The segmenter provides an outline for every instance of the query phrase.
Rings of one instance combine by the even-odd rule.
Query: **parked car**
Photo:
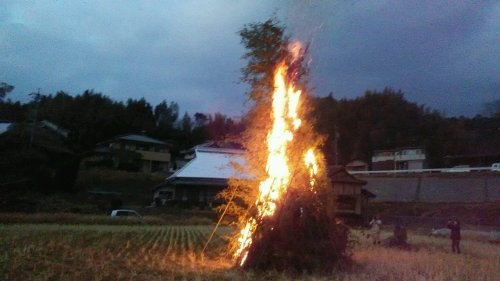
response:
[[[111,215],[111,217],[117,217],[128,218],[136,220],[141,223],[145,224],[145,222],[143,218],[137,211],[128,209],[115,209],[117,210],[112,210]]]
[[[500,163],[493,163],[491,167],[491,170],[494,171],[500,171]]]

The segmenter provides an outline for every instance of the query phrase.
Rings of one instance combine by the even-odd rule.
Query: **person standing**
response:
[[[369,224],[371,227],[371,232],[373,244],[380,244],[381,242],[380,235],[382,222],[379,217],[380,216],[375,216]]]
[[[447,227],[451,230],[450,234],[450,238],[452,241],[452,252],[460,254],[460,248],[461,232],[460,223],[458,220],[454,219],[448,221]]]

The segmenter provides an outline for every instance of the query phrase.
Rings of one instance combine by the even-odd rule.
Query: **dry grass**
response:
[[[449,238],[440,238],[414,235],[409,238],[409,243],[415,247],[410,251],[370,245],[368,241],[363,241],[354,252],[354,260],[356,264],[354,268],[356,278],[352,279],[348,275],[344,280],[406,280],[410,281],[439,280],[497,280],[500,275],[500,247],[483,242],[468,240],[463,240],[461,244],[462,251],[460,255],[451,253]]]
[[[336,271],[327,276],[312,274],[293,276],[276,272],[245,272],[233,268],[229,259],[223,257],[224,242],[220,237],[230,231],[227,227],[221,229],[206,254],[202,255],[201,250],[211,230],[211,226],[132,226],[25,224],[26,225],[0,225],[0,280],[350,280],[354,281],[369,280],[385,281],[390,280],[475,280],[496,281],[500,275],[500,246],[472,240],[464,240],[462,244],[463,254],[459,255],[449,253],[449,239],[414,235],[410,235],[410,243],[418,247],[417,251],[406,251],[372,245],[358,234],[360,240],[353,252],[353,265],[341,271]]]

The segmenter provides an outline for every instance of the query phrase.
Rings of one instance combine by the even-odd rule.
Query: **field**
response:
[[[489,244],[477,237],[464,234],[465,238],[462,242],[463,253],[459,255],[450,253],[448,238],[436,238],[410,233],[409,241],[417,250],[407,251],[379,246],[372,246],[360,232],[355,232],[358,242],[353,250],[353,263],[346,268],[337,270],[328,275],[306,274],[296,276],[275,272],[249,272],[232,268],[232,263],[225,254],[225,243],[223,237],[231,232],[230,228],[221,228],[204,254],[201,250],[213,227],[206,225],[183,226],[179,225],[160,226],[156,225],[141,226],[119,225],[69,225],[47,224],[9,224],[0,226],[0,280],[349,280],[353,281],[370,280],[419,280],[473,280],[496,281],[500,275],[500,246]]]

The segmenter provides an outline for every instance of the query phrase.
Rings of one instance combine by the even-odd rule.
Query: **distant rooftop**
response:
[[[0,122],[0,134],[2,134],[6,132],[9,128],[10,124],[11,125],[13,124],[10,122]]]
[[[225,151],[231,153],[244,153],[242,146],[239,144],[234,142],[220,141],[207,141],[207,142],[197,145],[188,149],[187,149],[180,151],[180,154],[192,154],[196,152],[194,151],[212,151],[221,152]]]
[[[42,126],[48,128],[61,135],[67,138],[69,134],[70,131],[57,125],[54,123],[47,120],[43,120],[39,122]]]
[[[148,143],[152,143],[164,145],[167,145],[167,143],[144,135],[136,134],[126,134],[128,135],[124,135],[116,137],[115,139],[118,139],[132,141]]]

